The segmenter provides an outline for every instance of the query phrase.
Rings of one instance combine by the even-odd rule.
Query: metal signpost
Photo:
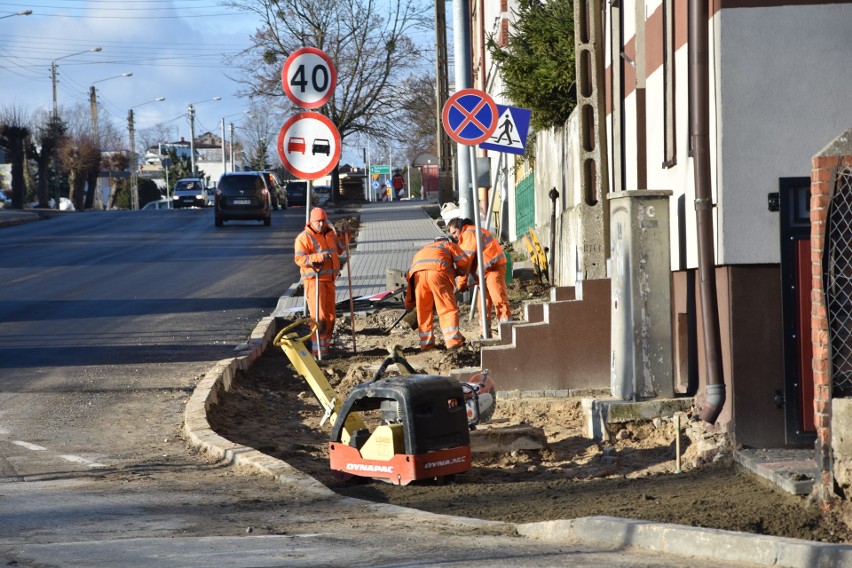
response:
[[[442,110],[442,125],[451,139],[460,144],[472,146],[479,144],[488,139],[496,129],[498,116],[496,105],[487,93],[476,89],[463,89],[452,95],[447,101]],[[476,237],[478,283],[479,289],[484,292],[479,294],[482,332],[482,337],[486,339],[490,338],[490,330],[485,293],[481,224],[478,190],[475,186],[477,175],[475,153],[471,152],[472,191]]]
[[[312,181],[325,176],[335,168],[340,158],[341,150],[341,139],[338,129],[329,118],[316,112],[303,112],[290,117],[280,129],[277,141],[278,154],[285,169],[302,179],[307,180],[306,197],[306,225],[310,221]],[[319,49],[305,47],[292,52],[282,67],[282,85],[285,93],[294,104],[305,109],[319,108],[329,101],[336,87],[337,75],[335,67],[330,57]],[[316,339],[318,350],[318,358],[322,360],[322,351],[320,347],[319,326],[317,324]],[[320,290],[318,279],[316,297],[319,302]],[[304,307],[307,312],[307,296]]]

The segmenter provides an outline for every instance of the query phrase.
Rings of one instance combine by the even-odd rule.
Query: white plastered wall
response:
[[[852,36],[849,25],[852,20],[852,5],[834,5],[725,10],[718,19],[717,40],[718,81],[717,98],[720,116],[717,136],[721,151],[718,161],[721,182],[719,262],[724,264],[780,263],[778,214],[768,211],[767,195],[778,190],[778,177],[810,176],[812,157],[831,140],[852,125]]]

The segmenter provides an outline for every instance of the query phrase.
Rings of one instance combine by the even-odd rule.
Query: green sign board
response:
[[[370,165],[370,174],[390,174],[391,170],[390,165]]]

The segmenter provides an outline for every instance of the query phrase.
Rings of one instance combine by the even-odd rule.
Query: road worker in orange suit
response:
[[[413,262],[406,275],[408,282],[405,301],[405,307],[408,312],[416,308],[421,350],[426,351],[435,347],[435,340],[433,332],[433,307],[437,312],[446,348],[457,348],[465,345],[465,339],[459,328],[459,311],[455,296],[455,288],[454,281],[456,277],[466,275],[470,270],[470,260],[457,245],[444,236],[423,247],[415,254]]]
[[[498,240],[486,229],[481,228],[483,257],[484,280],[487,292],[486,303],[489,320],[491,316],[492,306],[499,322],[504,323],[512,319],[506,284],[506,272],[507,268],[505,254]],[[453,238],[457,239],[462,250],[471,260],[471,272],[476,272],[477,266],[476,256],[477,251],[475,223],[469,219],[455,218],[447,222],[448,231]],[[459,290],[465,290],[468,284],[466,279],[459,278],[457,282]]]
[[[333,228],[329,223],[327,215],[323,209],[317,207],[312,209],[309,222],[295,240],[295,262],[300,267],[301,277],[305,291],[310,317],[319,323],[319,346],[317,345],[315,335],[312,344],[313,356],[318,356],[318,346],[321,347],[323,356],[329,353],[336,318],[335,307],[335,282],[340,270],[340,255],[344,249]],[[315,313],[317,304],[317,280],[319,280],[319,313]]]

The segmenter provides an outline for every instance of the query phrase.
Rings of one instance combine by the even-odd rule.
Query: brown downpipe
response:
[[[725,385],[721,365],[721,347],[718,304],[716,286],[713,223],[713,208],[710,169],[709,134],[709,48],[708,25],[708,0],[689,0],[689,32],[688,53],[690,69],[690,138],[693,155],[698,252],[698,264],[700,299],[703,329],[706,370],[706,399],[699,412],[700,419],[711,424],[715,423],[725,403]]]

